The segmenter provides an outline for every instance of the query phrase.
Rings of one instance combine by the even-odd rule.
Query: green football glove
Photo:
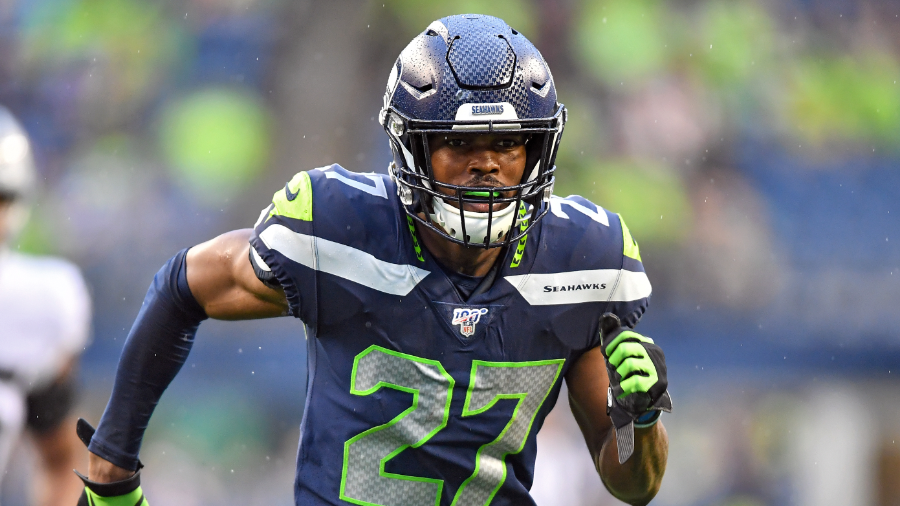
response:
[[[93,482],[77,471],[74,472],[84,481],[85,488],[76,506],[149,506],[148,502],[143,495],[140,485],[140,470],[143,466],[139,461],[137,472],[131,477],[125,480],[109,483],[101,483]],[[88,446],[95,430],[85,419],[79,419],[76,428],[76,432],[83,443]]]
[[[667,390],[667,370],[663,351],[650,339],[622,326],[618,317],[611,313],[605,313],[601,318],[600,324],[602,345],[609,381],[607,413],[610,417],[615,428],[618,447],[619,464],[626,462],[634,452],[634,426],[637,421],[639,426],[650,426],[658,420],[661,411],[671,412],[672,406],[671,398]]]

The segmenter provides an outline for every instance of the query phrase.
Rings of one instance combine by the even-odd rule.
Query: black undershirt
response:
[[[442,269],[456,288],[463,300],[467,300],[475,289],[478,287],[484,278],[484,276],[471,276],[454,271],[441,265]]]

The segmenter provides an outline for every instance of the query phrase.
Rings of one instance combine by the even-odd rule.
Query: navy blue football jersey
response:
[[[414,227],[401,207],[393,183],[384,175],[351,173],[335,165],[297,174],[262,213],[251,240],[254,263],[273,274],[284,289],[292,314],[304,322],[308,344],[308,389],[297,462],[295,492],[297,505],[342,504],[414,506],[419,505],[534,505],[529,495],[536,456],[536,434],[557,399],[563,375],[580,355],[599,344],[599,316],[611,311],[633,328],[647,307],[651,291],[636,244],[619,216],[576,196],[552,199],[550,211],[516,248],[507,249],[492,287],[465,301],[434,258],[419,244]]]

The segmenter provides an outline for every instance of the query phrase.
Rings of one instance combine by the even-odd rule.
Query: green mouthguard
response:
[[[468,196],[485,197],[489,197],[491,193],[495,197],[499,197],[501,196],[500,192],[494,191],[495,192],[483,191],[468,191],[463,193],[463,195]]]

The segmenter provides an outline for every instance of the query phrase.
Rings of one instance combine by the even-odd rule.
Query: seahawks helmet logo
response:
[[[472,115],[496,115],[503,114],[504,110],[503,104],[484,104],[482,105],[475,105],[471,106],[471,111]]]
[[[475,326],[479,321],[481,316],[485,314],[489,311],[487,308],[456,308],[453,312],[453,317],[451,321],[451,325],[460,325],[460,331],[463,336],[468,337],[472,336],[475,332]]]

